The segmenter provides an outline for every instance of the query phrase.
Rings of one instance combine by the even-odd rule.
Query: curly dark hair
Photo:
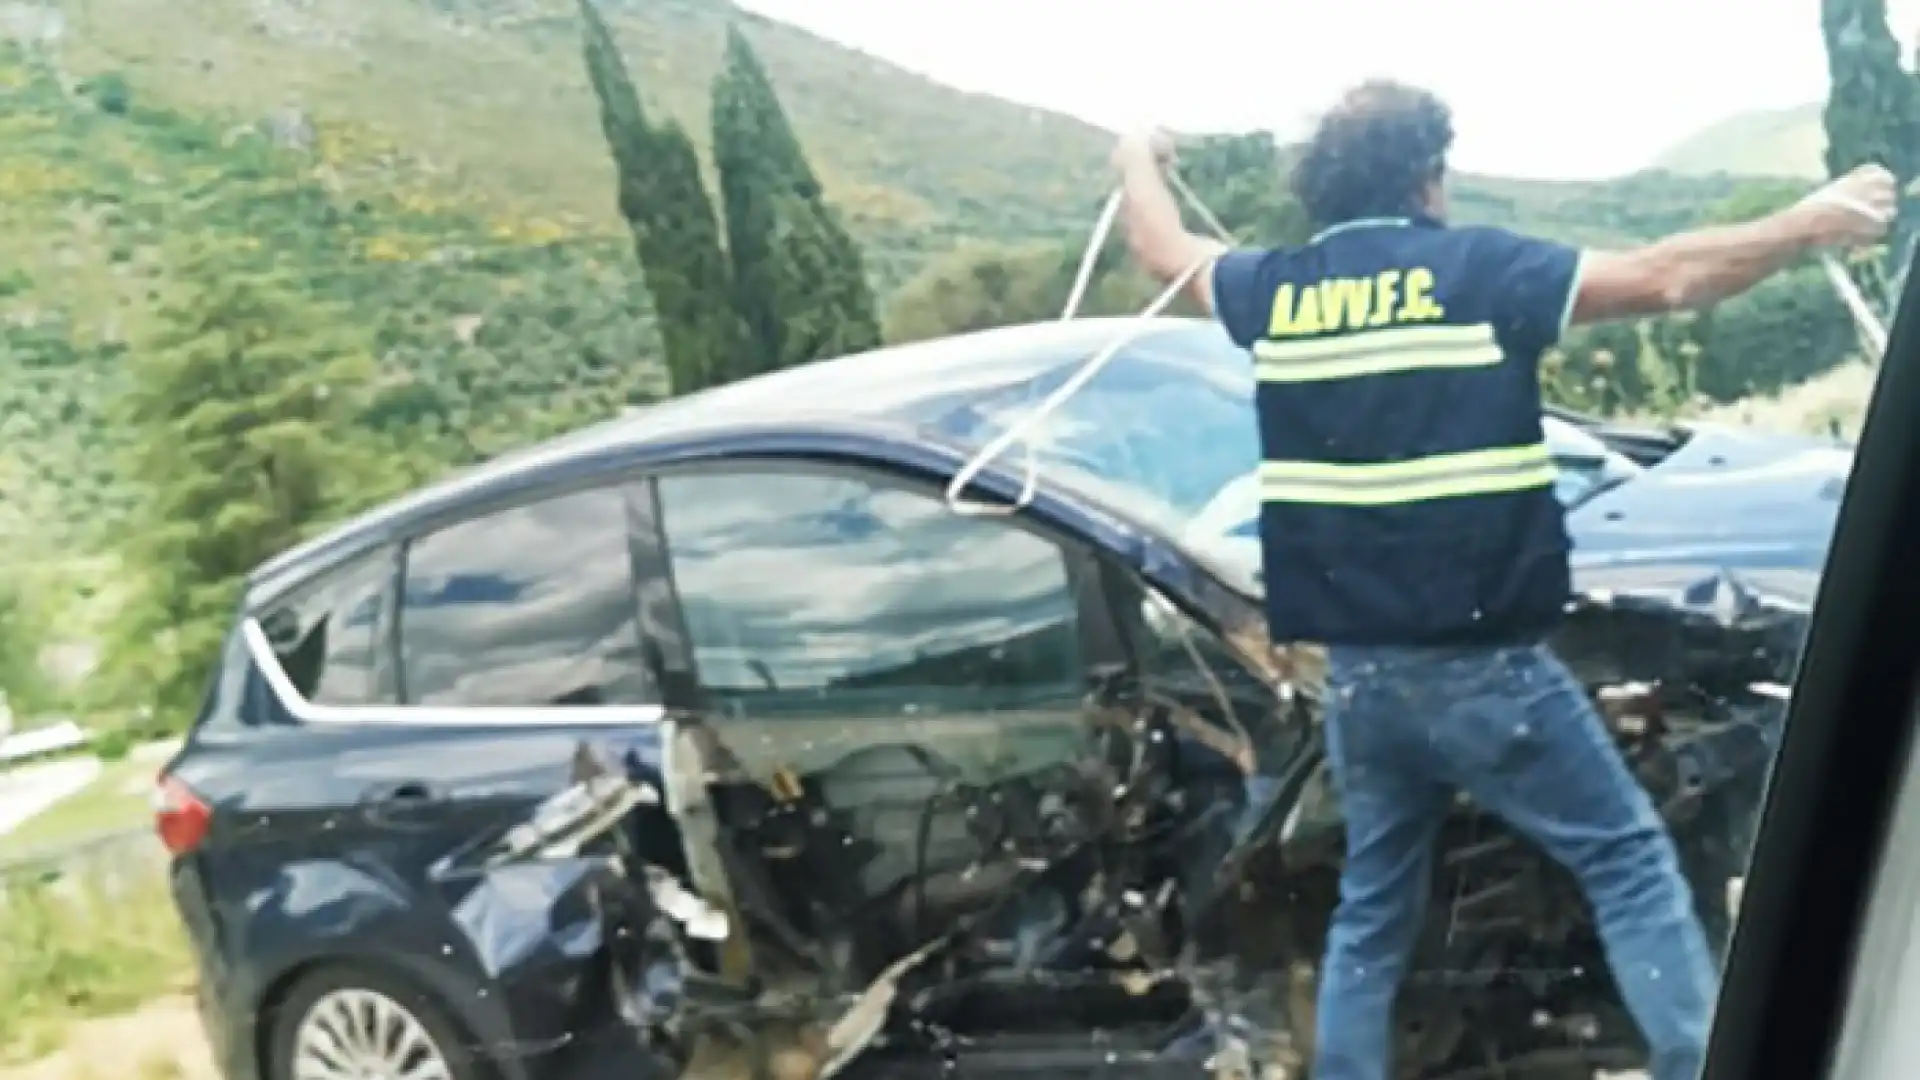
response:
[[[1292,171],[1291,188],[1310,219],[1320,228],[1362,218],[1402,216],[1421,210],[1421,199],[1428,186],[1443,176],[1454,135],[1450,109],[1431,92],[1388,80],[1371,80],[1349,91],[1321,120]]]

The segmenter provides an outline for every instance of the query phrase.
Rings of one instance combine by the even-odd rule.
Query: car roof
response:
[[[1160,318],[1147,321],[1121,317],[1060,320],[990,329],[878,349],[775,372],[627,411],[621,416],[469,467],[371,510],[266,561],[248,578],[255,585],[268,578],[298,578],[377,539],[405,532],[423,522],[566,471],[570,463],[615,457],[641,465],[653,450],[698,440],[771,433],[857,427],[903,439],[928,439],[922,423],[944,400],[955,404],[1026,382],[1093,354],[1124,330],[1153,331],[1210,325],[1194,319]]]

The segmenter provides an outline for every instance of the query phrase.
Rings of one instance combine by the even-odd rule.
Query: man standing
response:
[[[1327,749],[1346,817],[1347,860],[1321,975],[1312,1080],[1388,1080],[1392,1004],[1424,915],[1435,835],[1457,791],[1533,840],[1577,877],[1593,908],[1615,980],[1651,1048],[1653,1080],[1694,1080],[1701,1068],[1716,988],[1712,958],[1663,820],[1619,754],[1581,686],[1543,644],[1570,599],[1569,543],[1542,428],[1537,362],[1571,324],[1705,307],[1746,291],[1811,250],[1876,241],[1894,212],[1894,180],[1877,165],[1857,170],[1790,208],[1746,224],[1683,233],[1631,251],[1587,251],[1494,228],[1445,226],[1446,159],[1454,136],[1449,109],[1428,92],[1379,80],[1350,91],[1322,120],[1292,172],[1293,192],[1321,232],[1302,247],[1236,251],[1187,231],[1162,175],[1172,144],[1159,132],[1123,138],[1117,149],[1130,245],[1139,263],[1163,282],[1199,266],[1189,290],[1254,357],[1262,444],[1262,541],[1267,614],[1272,643],[1309,642],[1327,646]]]

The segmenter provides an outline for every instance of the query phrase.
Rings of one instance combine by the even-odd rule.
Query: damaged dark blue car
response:
[[[192,734],[162,776],[159,818],[178,906],[198,951],[202,1013],[232,1080],[623,1077],[1296,1076],[1312,1033],[1312,988],[1341,863],[1340,812],[1321,767],[1316,650],[1271,648],[1260,618],[1250,366],[1212,325],[1169,319],[1147,324],[1095,379],[968,486],[964,514],[944,494],[956,471],[1130,324],[1095,319],[990,331],[820,363],[668,402],[490,464],[381,508],[257,569]],[[1634,431],[1558,414],[1546,419],[1577,546],[1579,596],[1555,644],[1588,685],[1677,835],[1702,913],[1721,942],[1852,452],[1842,444],[1720,430]],[[1579,1080],[1642,1060],[1578,891],[1560,869],[1463,802],[1446,828],[1423,943],[1399,1011],[1399,1067],[1407,1078],[1494,1076]]]

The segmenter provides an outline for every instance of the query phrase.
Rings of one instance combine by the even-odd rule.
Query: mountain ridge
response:
[[[1723,118],[1674,143],[1655,157],[1650,167],[1692,177],[1720,173],[1748,177],[1817,180],[1825,178],[1824,154],[1826,145],[1821,102],[1786,107],[1745,111]]]

